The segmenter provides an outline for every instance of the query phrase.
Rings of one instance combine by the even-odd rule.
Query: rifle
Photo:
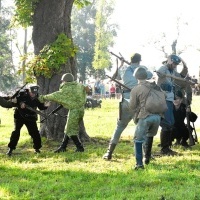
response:
[[[47,119],[47,116],[43,113],[27,105],[25,105],[27,109],[34,112],[38,114],[46,119]]]
[[[115,53],[112,52],[108,52],[110,53],[119,59],[118,59],[122,61],[123,60],[126,64],[131,65],[131,63],[125,60],[124,59],[123,56],[119,52],[120,56],[116,55]],[[120,57],[121,56],[121,57]]]
[[[194,134],[194,140],[197,144],[198,142],[199,144],[198,139],[195,127],[194,122],[192,122],[193,126]]]
[[[186,110],[187,127],[189,134],[189,144],[190,146],[194,146],[195,144],[196,141],[198,144],[198,140],[196,131],[194,125],[194,121],[193,123],[193,127],[191,127],[190,122],[190,117],[191,109],[189,105],[186,107],[189,108],[190,111],[188,111]],[[192,133],[193,129],[194,131],[194,136]]]
[[[167,74],[163,74],[157,71],[153,71],[156,72],[158,74],[168,77],[173,78],[173,79],[181,81],[187,83],[185,84],[195,85],[195,82],[188,80],[187,80],[183,78],[178,77],[173,75]]]
[[[42,123],[46,120],[53,114],[54,114],[59,110],[64,107],[61,105],[60,105],[56,108],[45,117],[43,117],[45,118],[41,120],[40,123]]]
[[[29,83],[25,83],[20,89],[15,92],[15,94],[14,94],[9,98],[12,99],[13,99],[18,96],[18,95],[20,91],[21,90]]]
[[[113,78],[107,75],[106,74],[107,77],[111,79],[111,80],[115,82],[124,88],[131,91],[132,90],[125,85]]]

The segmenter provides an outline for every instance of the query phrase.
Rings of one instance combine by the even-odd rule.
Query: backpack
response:
[[[146,111],[147,111],[153,114],[162,114],[167,110],[166,95],[164,91],[162,91],[160,87],[154,82],[153,84],[152,82],[150,87],[144,85],[149,88],[149,91],[145,101],[145,107]]]

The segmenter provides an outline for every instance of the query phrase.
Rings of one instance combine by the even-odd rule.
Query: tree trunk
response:
[[[38,55],[40,51],[45,45],[50,44],[55,41],[59,34],[64,33],[71,39],[71,12],[74,0],[40,0],[36,5],[36,7],[33,18],[33,31],[32,36],[34,47],[34,51],[35,55]],[[37,79],[37,83],[40,87],[40,94],[48,94],[58,90],[60,85],[60,81],[62,74],[67,72],[73,74],[76,80],[77,76],[77,70],[75,66],[75,58],[71,57],[66,64],[62,66],[61,72],[53,75],[50,79],[40,76],[36,77]],[[51,115],[50,119],[41,124],[41,135],[48,137],[46,138],[58,139],[62,138],[64,133],[64,129],[66,122],[66,118],[62,117],[67,114],[67,110],[63,108],[57,112],[61,115]],[[49,113],[57,107],[58,105],[52,102],[51,106],[44,112]]]

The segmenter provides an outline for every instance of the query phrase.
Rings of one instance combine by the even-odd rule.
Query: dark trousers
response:
[[[16,147],[20,137],[20,131],[23,125],[25,125],[27,128],[29,134],[33,140],[33,148],[36,149],[40,149],[42,147],[41,143],[41,139],[37,125],[35,120],[30,120],[22,118],[18,118],[14,120],[15,128],[11,135],[9,145],[8,143],[8,147],[12,149],[16,149]]]

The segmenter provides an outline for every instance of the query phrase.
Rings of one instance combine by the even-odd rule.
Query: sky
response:
[[[115,39],[115,46],[109,50],[117,54],[120,52],[124,57],[125,59],[129,61],[132,54],[137,52],[142,55],[142,60],[141,64],[151,68],[158,68],[163,64],[161,64],[165,59],[163,53],[159,51],[152,45],[148,45],[148,41],[154,41],[159,39],[161,34],[165,32],[167,40],[165,44],[168,48],[171,54],[170,45],[177,36],[177,18],[180,18],[180,33],[177,46],[180,50],[185,49],[183,53],[179,56],[187,63],[189,70],[189,74],[198,77],[199,73],[200,59],[200,51],[195,50],[200,48],[200,28],[199,24],[200,20],[199,4],[198,0],[157,0],[116,0],[115,10],[112,16],[112,22],[118,24],[120,28],[118,31],[118,35]]]
[[[115,0],[115,10],[111,19],[111,23],[115,23],[119,25],[118,35],[115,39],[115,45],[109,50],[117,54],[121,53],[128,62],[132,54],[136,52],[142,54],[142,60],[141,64],[153,69],[154,68],[156,69],[160,67],[163,60],[165,61],[164,54],[156,49],[153,45],[147,43],[160,39],[162,33],[165,33],[167,40],[165,45],[169,48],[173,40],[177,35],[176,23],[179,16],[180,20],[180,34],[177,45],[180,50],[185,49],[184,53],[179,56],[187,63],[190,75],[198,77],[199,76],[200,56],[200,51],[196,51],[200,48],[200,28],[199,24],[200,20],[199,4],[199,0],[149,0]],[[22,38],[24,34],[22,30],[18,36]],[[4,1],[7,2],[11,2],[14,0]],[[113,62],[115,62],[115,58],[113,58]],[[117,63],[113,63],[114,66]]]

